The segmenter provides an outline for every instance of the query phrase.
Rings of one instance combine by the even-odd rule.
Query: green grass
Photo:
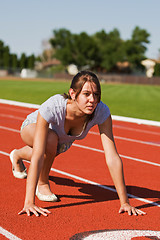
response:
[[[46,81],[29,81],[4,80],[0,80],[0,98],[18,101],[31,103],[40,104],[42,103],[49,98],[49,97],[58,93],[61,93],[68,92],[69,86],[69,82],[65,82],[59,81],[61,82],[55,81],[56,82]]]
[[[102,83],[102,101],[108,105],[113,115],[117,115],[138,118],[151,120],[160,121],[160,86],[141,85],[117,84],[106,84]],[[68,92],[70,82],[54,81],[38,81],[0,80],[0,98],[25,102],[31,103],[40,104],[54,94]]]
[[[144,119],[160,121],[160,86],[140,85],[119,85],[121,84],[113,85],[108,85],[104,84],[106,85],[102,85],[102,101],[104,101],[109,106],[112,113],[112,114],[117,115],[129,117],[139,118]]]

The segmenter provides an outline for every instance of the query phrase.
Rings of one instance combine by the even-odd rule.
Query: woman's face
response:
[[[76,99],[75,100],[76,103],[78,108],[82,113],[87,114],[92,114],[94,111],[97,105],[99,97],[99,95],[96,84],[93,82],[91,82],[87,81],[84,85],[80,93]]]

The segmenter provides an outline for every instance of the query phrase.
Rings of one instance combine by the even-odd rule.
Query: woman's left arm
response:
[[[121,206],[119,212],[119,213],[126,212],[130,215],[134,214],[135,215],[140,215],[145,214],[144,212],[131,206],[129,203],[124,179],[123,166],[122,161],[117,151],[114,140],[112,129],[112,120],[110,115],[105,122],[103,124],[99,125],[99,131],[101,136],[102,144],[104,149],[106,161],[112,178],[118,194],[120,200]]]

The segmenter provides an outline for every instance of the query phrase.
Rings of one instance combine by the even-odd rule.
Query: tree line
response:
[[[36,57],[34,55],[26,56],[25,52],[24,54],[23,52],[19,58],[18,58],[17,54],[11,53],[10,50],[9,46],[5,45],[5,44],[1,39],[0,41],[0,69],[4,69],[11,71],[15,71],[16,69],[20,69],[20,70],[24,68],[34,69],[35,61]]]
[[[65,67],[71,64],[75,64],[79,70],[87,68],[99,72],[117,72],[118,68],[117,63],[122,63],[126,62],[130,64],[128,66],[125,70],[129,72],[140,70],[145,68],[141,65],[141,61],[146,58],[145,54],[147,49],[147,44],[149,44],[149,39],[150,35],[146,30],[136,26],[133,30],[130,39],[124,40],[121,38],[120,33],[117,28],[114,29],[108,33],[104,30],[99,31],[91,35],[87,34],[86,32],[82,32],[78,34],[73,33],[67,29],[63,28],[53,30],[53,37],[49,41],[51,45],[51,49],[52,57],[58,59],[62,64]],[[27,68],[34,69],[35,65],[35,61],[42,61],[44,52],[41,56],[34,56],[34,54],[27,56],[23,52],[19,58],[14,54],[10,53],[9,47],[5,45],[3,41],[0,40],[0,68],[3,69],[11,69],[11,70]]]
[[[79,34],[73,34],[68,30],[64,28],[59,29],[53,31],[53,38],[50,39],[50,42],[54,50],[54,56],[58,59],[65,65],[73,64],[77,65],[79,69],[83,68],[84,66],[88,66],[92,69],[97,70],[109,72],[115,71],[117,67],[117,62],[128,62],[130,65],[130,70],[142,68],[141,61],[146,58],[145,53],[147,49],[147,45],[149,41],[150,34],[146,30],[136,26],[133,30],[131,37],[131,39],[125,40],[121,39],[120,32],[116,28],[107,33],[104,29],[92,35],[88,35],[86,32],[82,32]]]

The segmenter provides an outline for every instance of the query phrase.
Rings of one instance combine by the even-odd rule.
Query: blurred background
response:
[[[92,70],[98,74],[101,81],[108,82],[130,82],[159,84],[160,70],[160,32],[158,24],[159,18],[160,0],[155,0],[151,1],[147,0],[136,0],[132,1],[124,0],[119,1],[115,0],[111,1],[105,0],[83,0],[79,1],[71,0],[66,1],[62,0],[57,1],[53,0],[31,0],[24,1],[18,0],[6,0],[1,2],[0,13],[0,77],[6,77],[8,76],[26,78],[45,78],[68,79],[78,71],[87,69]]]

